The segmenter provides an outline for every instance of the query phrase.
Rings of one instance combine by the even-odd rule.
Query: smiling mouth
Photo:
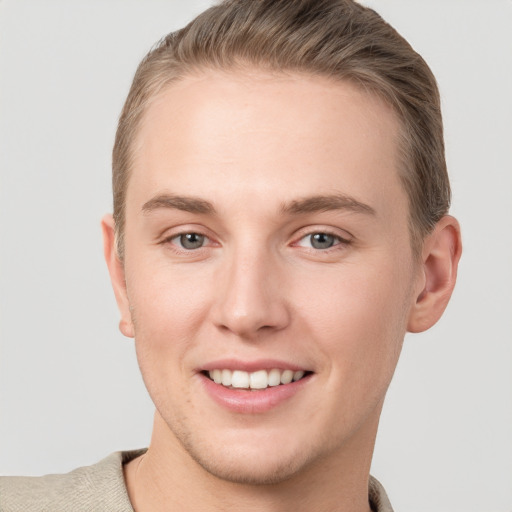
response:
[[[260,370],[253,372],[248,372],[240,370],[219,369],[201,372],[211,380],[216,383],[230,389],[251,390],[262,390],[273,387],[289,384],[300,380],[311,374],[312,372],[300,370],[299,371],[274,369],[268,370]]]

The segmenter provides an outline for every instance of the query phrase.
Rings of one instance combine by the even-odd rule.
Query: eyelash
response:
[[[292,243],[291,246],[300,247],[316,254],[326,254],[335,251],[342,250],[353,242],[349,239],[345,238],[326,229],[319,229],[306,232]],[[212,242],[211,238],[199,231],[190,230],[174,234],[162,240],[161,244],[169,245],[176,252],[180,254],[189,254],[196,253],[208,247],[204,243]],[[316,235],[323,235],[334,238],[333,245],[325,248],[317,248],[310,246],[301,245],[300,242],[309,238],[312,245],[312,238]],[[187,248],[183,247],[183,242],[182,237],[193,235],[203,238],[203,244],[196,248]]]
[[[339,235],[332,232],[328,230],[323,229],[323,230],[312,231],[305,234],[298,239],[293,245],[305,248],[316,253],[328,253],[332,251],[340,250],[345,247],[351,244],[351,240],[344,238]],[[300,245],[300,242],[309,238],[311,245],[312,243],[312,238],[316,235],[323,235],[334,239],[333,245],[325,248],[317,248],[310,246],[309,247]]]
[[[188,235],[195,235],[204,239],[204,241],[211,241],[211,239],[206,235],[198,231],[186,231],[171,235],[162,240],[162,244],[171,246],[174,251],[181,254],[186,253],[191,254],[189,253],[197,252],[205,248],[205,245],[201,245],[201,246],[194,249],[188,249],[184,247],[181,242],[178,246],[178,242],[172,242]]]

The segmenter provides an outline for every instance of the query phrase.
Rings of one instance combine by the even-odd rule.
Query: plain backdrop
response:
[[[209,5],[209,1],[118,0],[0,0],[0,474],[39,474],[68,471],[75,467],[94,463],[113,451],[148,445],[153,408],[139,375],[132,342],[117,331],[118,315],[102,255],[99,218],[111,209],[110,154],[118,116],[137,63],[158,38],[179,27]],[[456,290],[444,318],[428,333],[408,336],[382,418],[372,471],[384,484],[397,512],[511,512],[512,506],[512,4],[511,0],[368,0],[428,61],[439,81],[444,107],[447,155],[454,196],[452,212],[463,225],[464,252]]]

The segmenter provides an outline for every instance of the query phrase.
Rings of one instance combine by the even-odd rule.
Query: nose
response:
[[[246,339],[255,339],[263,334],[280,330],[286,327],[290,321],[290,310],[287,303],[284,282],[284,273],[276,257],[272,255],[270,251],[260,250],[256,252],[253,247],[246,250],[241,249],[233,252],[230,258],[227,258],[218,274],[218,285],[215,302],[212,309],[214,321],[218,328]]]

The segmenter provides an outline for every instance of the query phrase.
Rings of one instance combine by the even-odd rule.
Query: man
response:
[[[445,164],[439,98],[434,77],[421,57],[374,12],[348,0],[230,1],[209,9],[182,30],[168,36],[141,62],[121,115],[113,155],[114,214],[103,219],[105,254],[121,316],[120,331],[135,339],[138,360],[146,386],[156,408],[152,439],[147,451],[118,453],[93,466],[64,475],[31,479],[5,478],[0,484],[4,510],[150,510],[391,511],[391,506],[381,485],[368,475],[377,428],[386,391],[397,363],[405,333],[425,331],[441,317],[453,289],[461,250],[458,222],[447,214],[450,194]]]

